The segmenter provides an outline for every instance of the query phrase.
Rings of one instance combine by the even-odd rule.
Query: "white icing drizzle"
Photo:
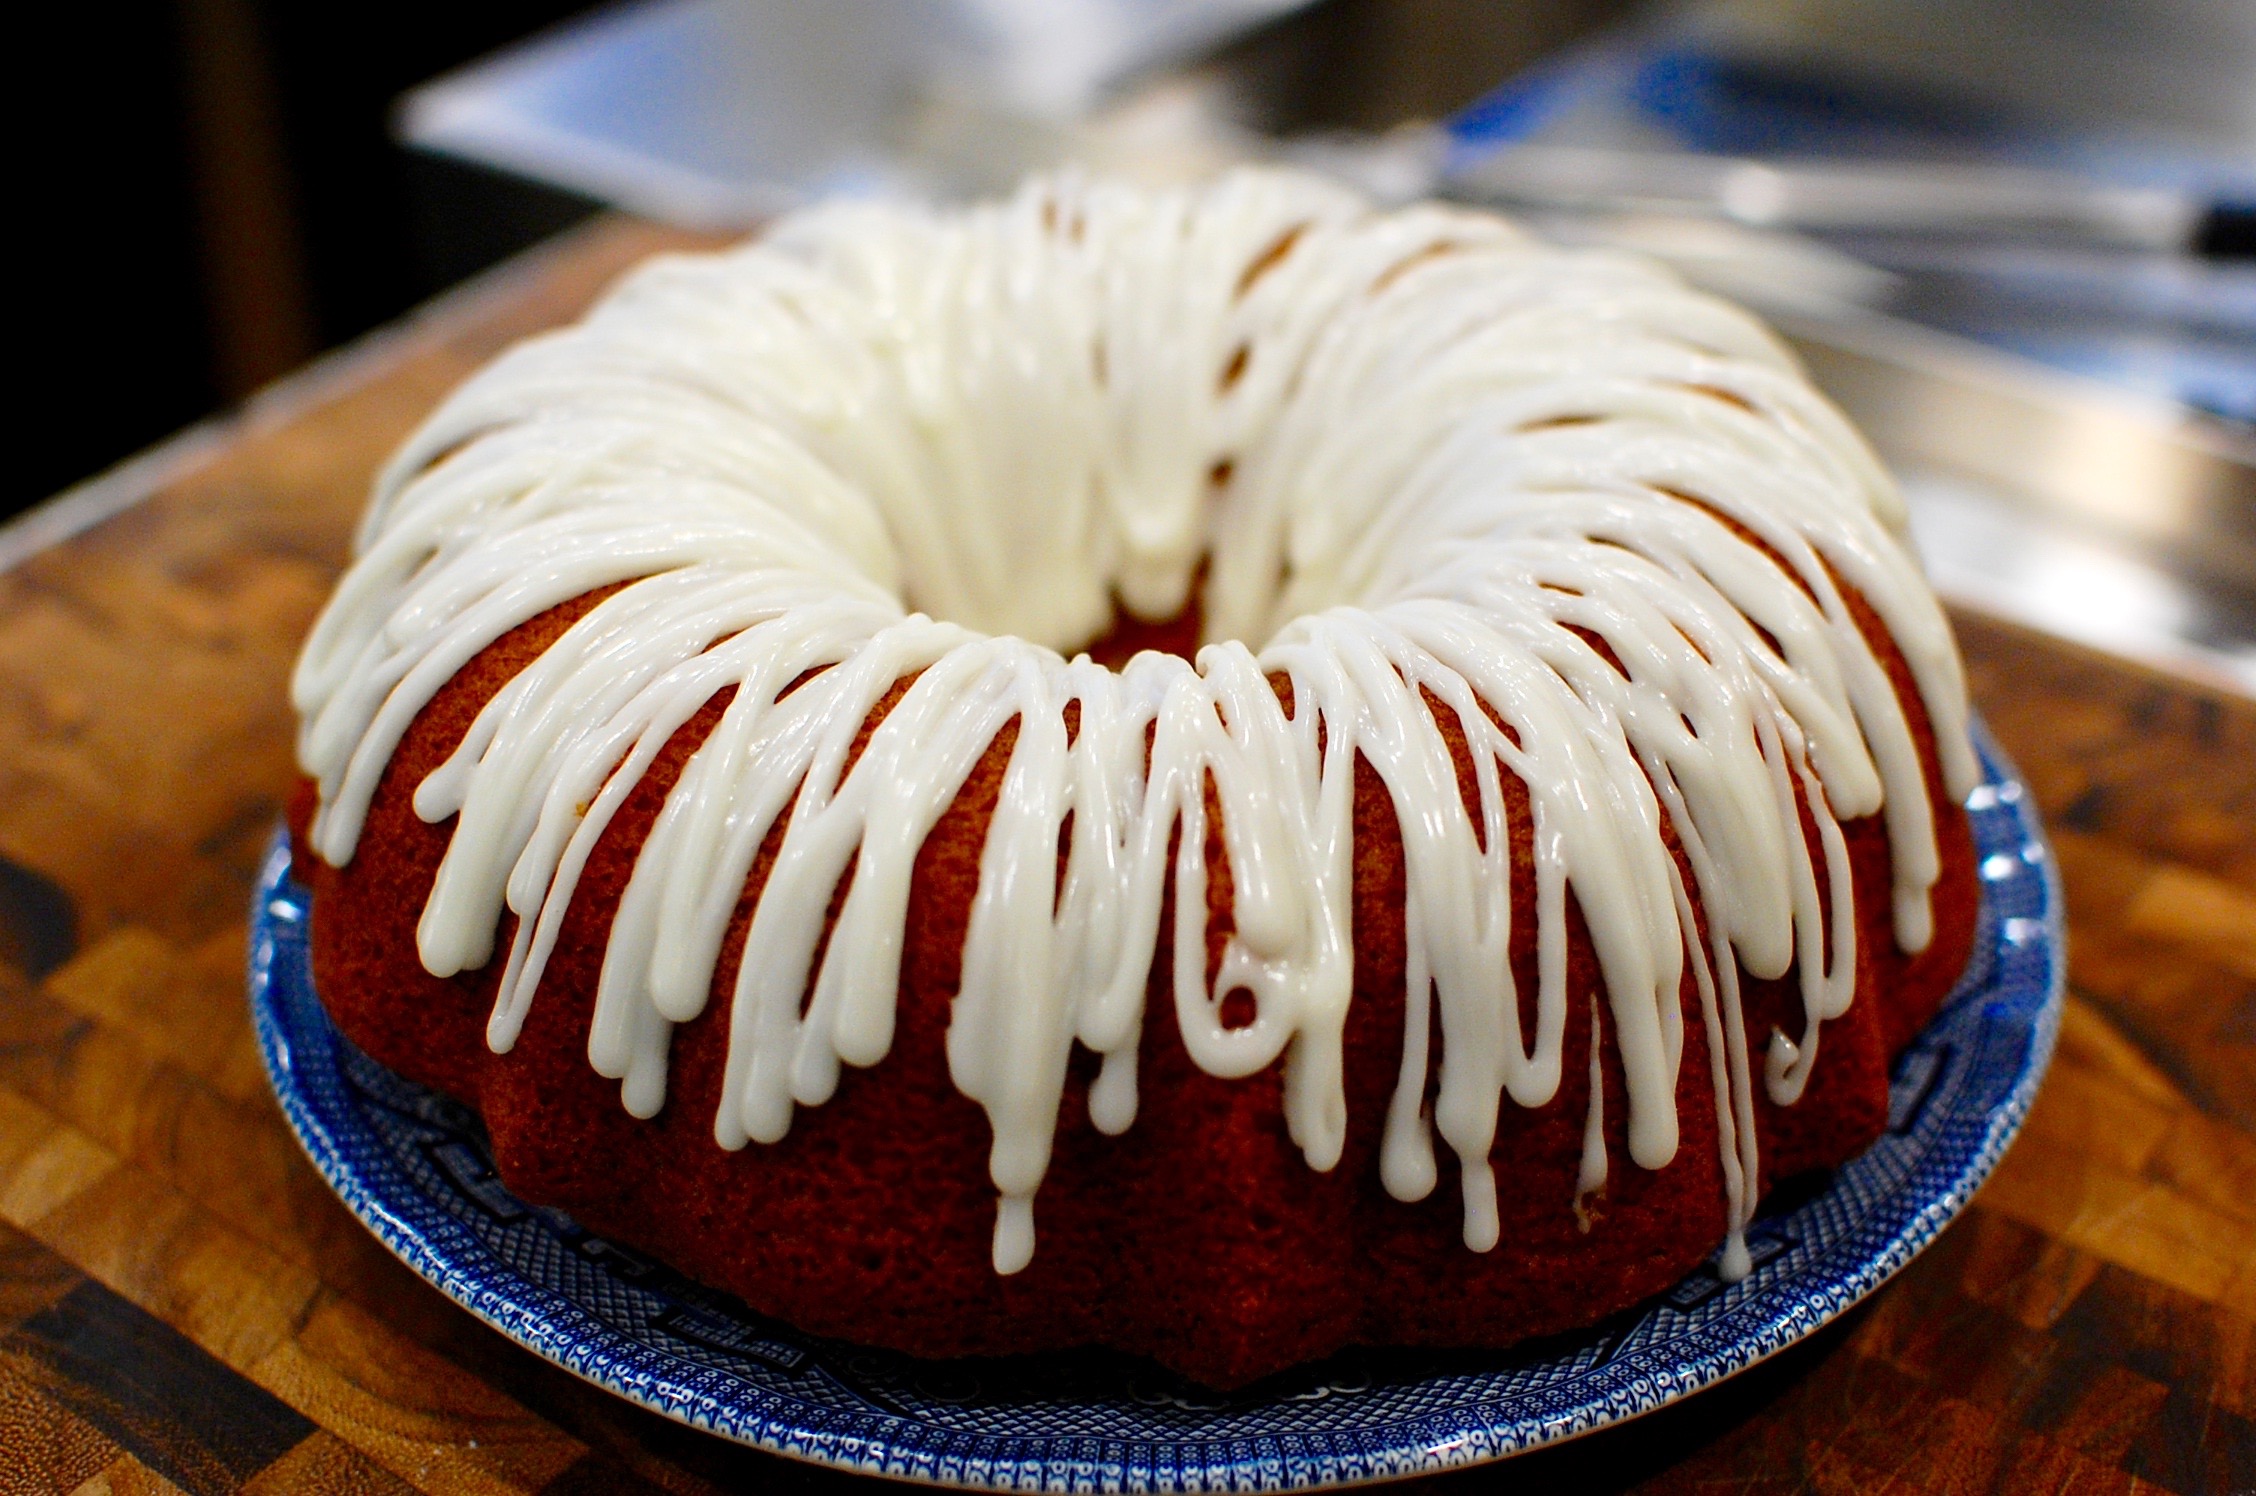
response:
[[[729,254],[654,261],[573,328],[524,343],[457,390],[381,474],[352,568],[308,641],[294,680],[302,762],[322,791],[313,849],[337,866],[351,858],[377,780],[408,724],[458,668],[516,624],[594,589],[622,583],[492,699],[413,802],[426,821],[459,818],[417,933],[425,967],[443,976],[490,961],[504,909],[518,918],[488,1039],[515,1042],[588,853],[670,736],[721,690],[734,695],[666,797],[613,920],[588,1051],[638,1117],[663,1106],[670,1030],[704,1009],[730,917],[764,838],[783,830],[731,984],[719,1144],[768,1143],[891,1046],[910,876],[918,848],[1000,729],[1017,726],[982,855],[946,1052],[953,1079],[992,1119],[998,1272],[1025,1266],[1072,1045],[1104,1057],[1089,1108],[1106,1133],[1133,1125],[1136,1052],[1164,894],[1174,881],[1174,1020],[1196,1065],[1235,1078],[1282,1061],[1290,1136],[1319,1171],[1342,1156],[1355,756],[1377,771],[1404,830],[1409,985],[1399,1083],[1383,1125],[1382,1180],[1403,1200],[1435,1187],[1434,1131],[1456,1155],[1469,1248],[1499,1239],[1492,1152],[1502,1103],[1541,1107],[1559,1088],[1569,1016],[1566,897],[1574,893],[1597,955],[1635,1165],[1672,1159],[1687,960],[1710,1058],[1731,1229],[1724,1266],[1742,1272],[1757,1159],[1738,974],[1800,973],[1802,1032],[1774,1035],[1761,1070],[1769,1096],[1791,1102],[1854,990],[1855,931],[1840,818],[1885,815],[1898,943],[1923,948],[1938,856],[1911,731],[1834,578],[1868,599],[1904,653],[1938,733],[1950,794],[1973,786],[1961,674],[1945,623],[1904,542],[1899,500],[1874,458],[1754,321],[1632,258],[1548,249],[1492,217],[1429,206],[1382,214],[1313,177],[1254,170],[1174,193],[1059,178],[967,214],[850,204],[807,211]],[[1204,559],[1207,640],[1195,663],[1147,652],[1116,673],[1063,653],[1105,629],[1117,599],[1147,618],[1180,610]],[[1206,783],[1220,803],[1236,920],[1214,983],[1205,981]],[[1533,909],[1512,909],[1504,770],[1525,785],[1537,876]],[[1597,999],[1578,1209],[1608,1178]],[[1514,918],[1534,920],[1538,978],[1530,1033],[1507,958]],[[1433,702],[1464,730],[1479,790],[1469,816]],[[901,681],[907,689],[846,771],[861,724]],[[1226,1025],[1221,999],[1243,987],[1254,1021]],[[1797,788],[1819,829],[1819,861],[1799,831]],[[823,911],[851,870],[822,961]],[[1427,1107],[1435,1022],[1444,1057]]]

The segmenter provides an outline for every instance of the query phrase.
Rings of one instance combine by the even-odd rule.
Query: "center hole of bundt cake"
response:
[[[1128,609],[1115,593],[1112,615],[1105,631],[1076,648],[1063,651],[1068,657],[1084,651],[1097,663],[1117,672],[1140,652],[1153,651],[1195,661],[1204,623],[1204,598],[1209,565],[1203,560],[1192,577],[1186,601],[1172,616],[1155,619],[1141,617]]]
[[[1200,641],[1202,610],[1195,596],[1175,617],[1157,621],[1141,619],[1117,606],[1107,631],[1074,652],[1086,652],[1097,663],[1117,672],[1139,653],[1150,650],[1194,660]]]

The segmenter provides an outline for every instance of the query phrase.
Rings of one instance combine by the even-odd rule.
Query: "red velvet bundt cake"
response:
[[[1495,217],[1431,206],[1384,213],[1308,176],[1246,171],[1185,192],[1053,180],[963,214],[852,204],[808,211],[732,253],[653,262],[573,328],[523,344],[457,390],[381,475],[353,564],[307,644],[294,685],[308,785],[295,818],[320,994],[343,1031],[378,1060],[480,1109],[506,1183],[807,1331],[939,1357],[1104,1343],[1229,1386],[1351,1344],[1496,1345],[1584,1324],[1668,1286],[1710,1254],[1744,1272],[1743,1228],[1774,1181],[1851,1157],[1884,1125],[1888,1065],[1960,974],[1976,922],[1964,689],[1948,628],[1903,541],[1898,499],[1871,455],[1757,323],[1634,259],[1544,248]]]

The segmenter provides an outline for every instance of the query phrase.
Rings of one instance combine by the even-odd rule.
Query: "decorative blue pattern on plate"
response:
[[[1986,733],[1976,729],[1987,778],[1970,800],[1985,898],[1974,963],[1943,1012],[1898,1063],[1888,1133],[1816,1196],[1753,1227],[1754,1274],[1728,1287],[1705,1267],[1663,1297],[1579,1336],[1506,1353],[1350,1353],[1229,1395],[1206,1393],[1144,1362],[1100,1352],[937,1364],[803,1337],[510,1193],[498,1183],[475,1115],[369,1061],[334,1031],[314,996],[307,947],[308,894],[289,876],[287,843],[276,839],[254,905],[249,989],[261,1048],[284,1113],[317,1167],[353,1212],[404,1261],[473,1313],[534,1352],[657,1412],[773,1451],[839,1466],[958,1485],[1033,1490],[1273,1490],[1393,1477],[1492,1459],[1586,1432],[1709,1386],[1813,1332],[1898,1271],[1960,1211],[2022,1123],[2055,1041],[2064,976],[2062,905],[2054,865],[2024,788]]]

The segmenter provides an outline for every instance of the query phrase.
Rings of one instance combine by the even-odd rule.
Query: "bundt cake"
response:
[[[1312,176],[1256,169],[1168,192],[1062,177],[969,212],[851,203],[809,209],[734,251],[650,262],[573,327],[522,343],[458,389],[391,461],[293,680],[306,784],[294,815],[321,998],[369,1055],[480,1110],[506,1183],[806,1331],[938,1357],[1108,1344],[1224,1387],[1351,1345],[1490,1346],[1582,1325],[1667,1287],[1706,1258],[1745,1272],[1744,1227],[1776,1181],[1850,1158],[1883,1128],[1890,1057],[1930,1016],[1968,959],[1978,898],[1962,798],[1975,782],[1960,664],[1884,471],[1757,322],[1634,258],[1545,247],[1494,216],[1432,205],[1385,212]]]

